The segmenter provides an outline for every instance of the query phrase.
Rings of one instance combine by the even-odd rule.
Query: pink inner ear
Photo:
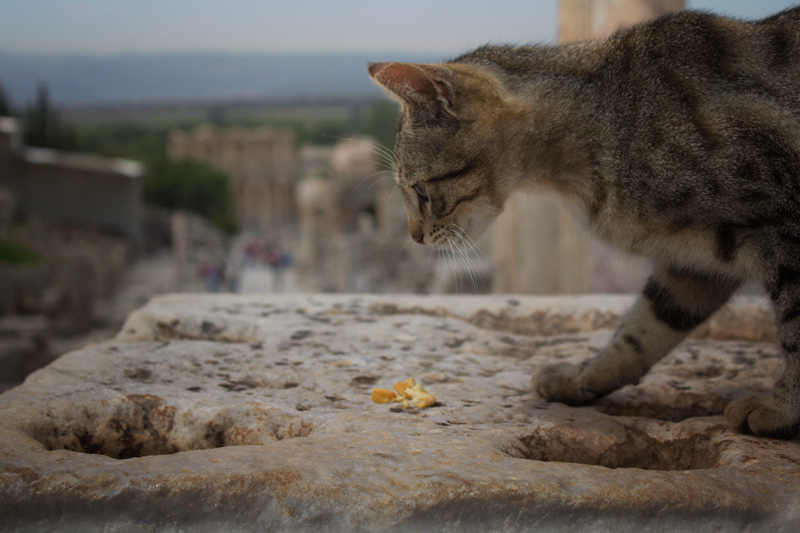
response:
[[[423,70],[415,65],[404,63],[378,63],[369,66],[369,74],[378,82],[392,92],[404,98],[422,98],[430,100],[437,100],[446,96],[444,85],[429,78]]]

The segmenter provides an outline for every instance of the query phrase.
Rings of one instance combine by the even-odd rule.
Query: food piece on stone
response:
[[[372,395],[372,400],[377,403],[388,403],[396,400],[397,394],[392,390],[380,388],[374,388]]]
[[[432,406],[436,403],[436,398],[412,377],[402,382],[398,382],[393,386],[393,390],[378,388],[373,388],[372,400],[377,403],[401,402],[404,408],[410,408],[412,402],[417,407],[421,409]]]

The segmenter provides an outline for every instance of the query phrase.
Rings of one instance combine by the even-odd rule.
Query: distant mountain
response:
[[[380,92],[368,78],[366,68],[369,61],[388,60],[423,61],[443,58],[404,55],[323,53],[292,54],[193,53],[153,55],[70,56],[28,55],[0,52],[0,82],[14,105],[20,105],[33,99],[38,81],[47,81],[51,97],[56,104],[81,104],[201,100],[357,97],[376,97]]]

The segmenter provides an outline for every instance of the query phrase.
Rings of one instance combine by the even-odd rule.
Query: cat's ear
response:
[[[402,101],[414,105],[425,105],[432,108],[439,108],[450,109],[452,105],[452,91],[446,79],[447,70],[437,67],[407,63],[371,63],[368,69],[371,78],[391,94]]]

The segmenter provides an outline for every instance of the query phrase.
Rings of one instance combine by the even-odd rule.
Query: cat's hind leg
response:
[[[704,321],[725,303],[741,283],[737,281],[680,268],[658,267],[648,281],[643,291],[606,348],[598,355],[577,366],[562,364],[547,367],[533,379],[534,389],[546,399],[573,405],[586,405],[628,384],[635,384],[650,368],[688,335],[690,331]]]
[[[770,292],[776,313],[778,336],[785,358],[785,367],[783,377],[778,381],[771,396],[752,396],[734,401],[726,407],[725,415],[733,426],[743,432],[765,437],[786,438],[792,437],[800,431],[800,270],[792,268],[780,268],[770,287]]]

